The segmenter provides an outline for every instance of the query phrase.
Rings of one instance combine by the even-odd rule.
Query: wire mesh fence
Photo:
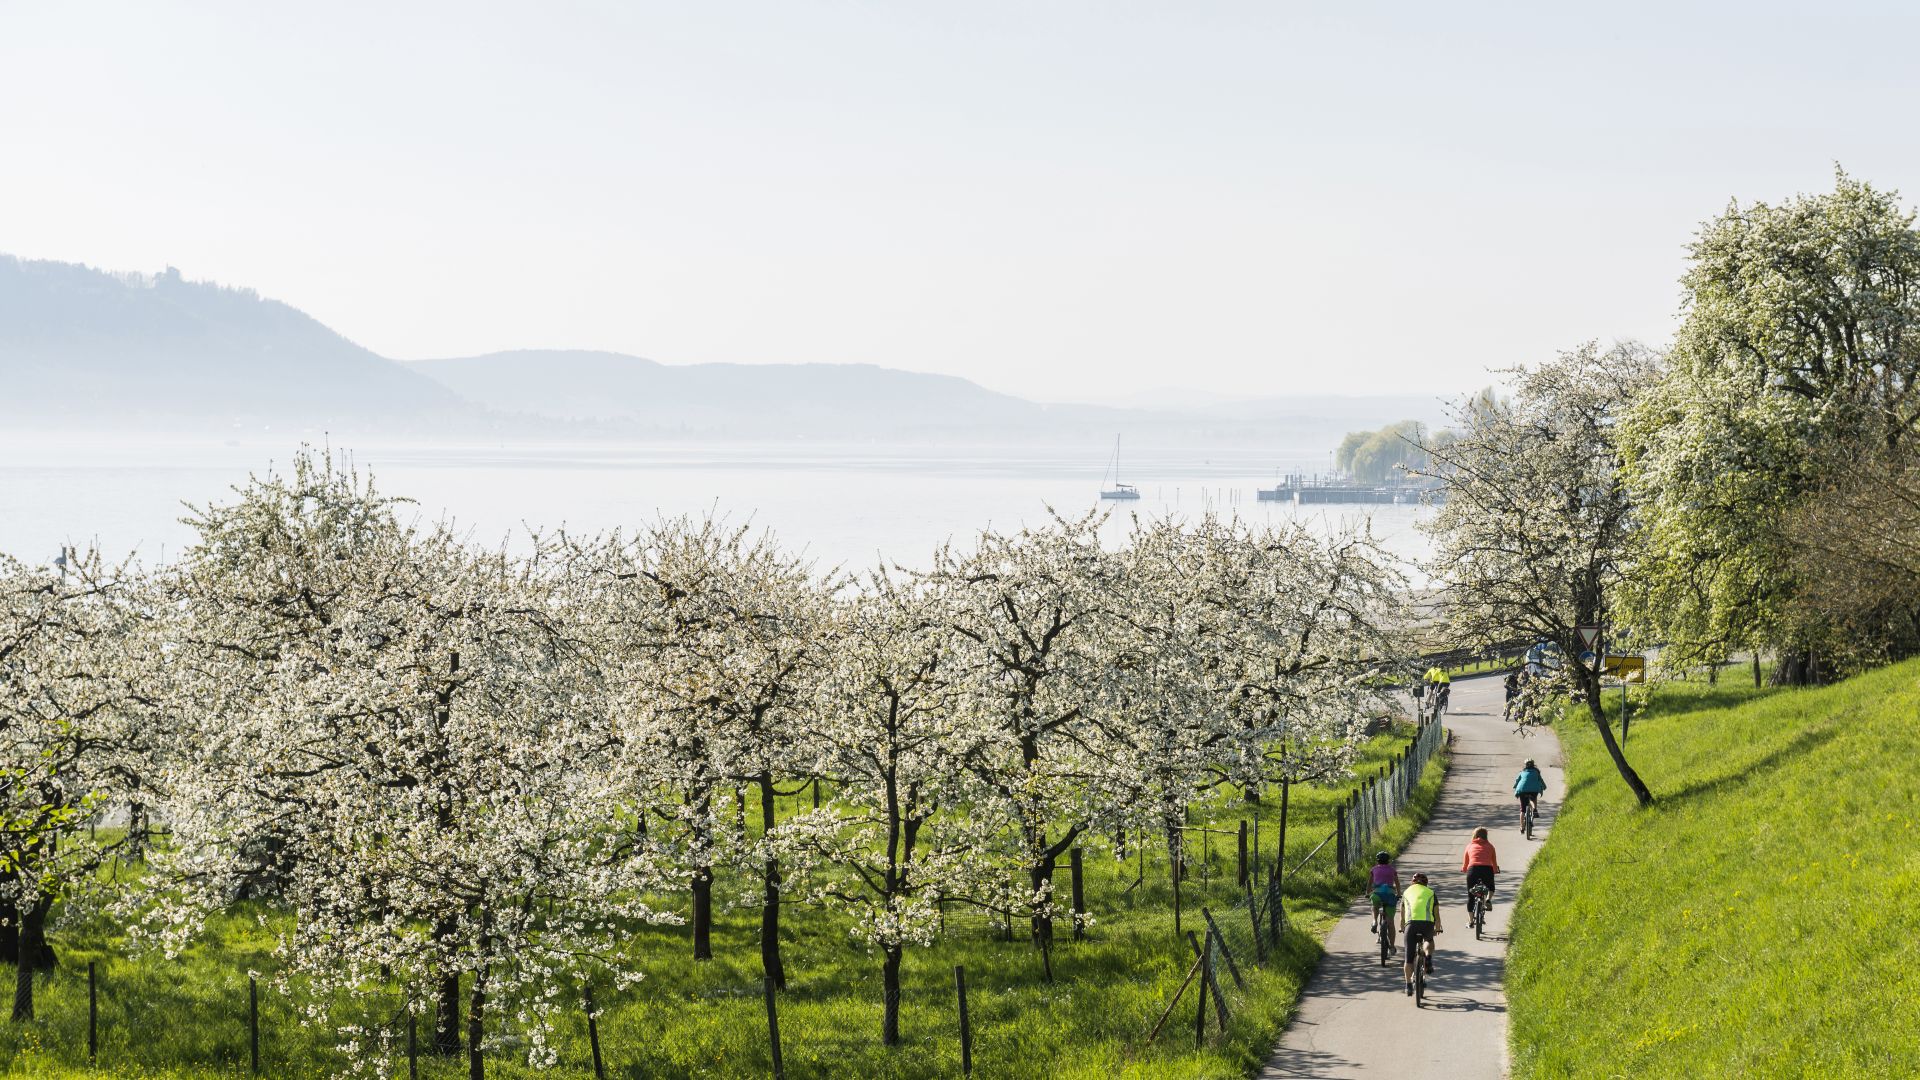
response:
[[[1444,726],[1439,721],[1429,720],[1420,725],[1414,740],[1394,763],[1381,769],[1349,797],[1337,814],[1334,838],[1335,864],[1338,873],[1342,874],[1366,859],[1366,850],[1379,833],[1410,804],[1426,766],[1445,738]]]

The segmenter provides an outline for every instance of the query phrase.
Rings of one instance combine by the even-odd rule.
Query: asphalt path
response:
[[[1445,724],[1453,731],[1451,766],[1432,816],[1396,863],[1404,885],[1416,871],[1427,872],[1441,902],[1441,927],[1423,1009],[1405,994],[1400,955],[1381,968],[1368,903],[1358,899],[1327,938],[1326,953],[1306,987],[1296,1015],[1260,1076],[1264,1078],[1431,1077],[1453,1080],[1496,1080],[1507,1073],[1504,961],[1513,900],[1530,859],[1550,831],[1564,786],[1559,746],[1551,732],[1535,728],[1523,736],[1503,719],[1504,695],[1501,676],[1455,680]],[[1474,827],[1488,827],[1501,869],[1483,940],[1476,940],[1466,915],[1461,856]],[[1510,791],[1516,775],[1528,757],[1536,758],[1548,782],[1531,842],[1520,835],[1517,805]]]

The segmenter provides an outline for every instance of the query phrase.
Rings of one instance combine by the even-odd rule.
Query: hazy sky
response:
[[[126,270],[178,269],[289,301],[371,348],[403,359],[526,347],[607,347],[669,361],[854,361],[957,374],[1030,398],[1114,398],[1170,386],[1241,397],[1304,392],[1455,392],[1487,381],[1484,372],[1596,337],[1667,338],[1688,236],[1731,198],[1769,199],[1828,186],[1833,164],[1920,197],[1915,8],[1882,5],[1362,3],[726,3],[484,4],[76,3],[0,0],[0,251]]]

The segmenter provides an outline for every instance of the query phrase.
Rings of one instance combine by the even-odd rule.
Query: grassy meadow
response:
[[[1286,948],[1263,969],[1240,957],[1248,992],[1234,993],[1235,1011],[1226,1036],[1194,1049],[1191,990],[1151,1048],[1144,1038],[1187,972],[1192,954],[1174,929],[1165,844],[1149,846],[1143,874],[1138,854],[1121,863],[1104,841],[1090,841],[1085,856],[1087,903],[1097,922],[1082,943],[1061,928],[1049,983],[1020,923],[1007,943],[998,917],[953,912],[946,937],[932,948],[909,950],[903,968],[902,1047],[880,1046],[879,955],[862,949],[833,911],[792,907],[782,921],[789,987],[778,999],[787,1077],[952,1077],[961,1074],[953,965],[967,967],[975,1077],[1245,1077],[1265,1060],[1318,956],[1325,931],[1361,888],[1358,873],[1335,878],[1330,845],[1289,882]],[[272,971],[271,908],[245,904],[216,920],[203,944],[178,960],[130,956],[109,924],[56,927],[59,969],[40,986],[38,1021],[0,1027],[1,1076],[179,1078],[248,1075],[246,971]],[[609,1077],[765,1077],[771,1072],[759,969],[757,908],[717,913],[713,961],[695,963],[686,927],[639,928],[632,939],[630,961],[648,977],[632,991],[599,990],[600,1034]],[[1257,808],[1227,794],[1195,811],[1195,822],[1221,830],[1208,844],[1192,839],[1190,879],[1182,884],[1186,929],[1202,928],[1200,905],[1248,919],[1235,875],[1237,822],[1258,812],[1263,853],[1272,859],[1278,797]],[[263,1074],[276,1077],[325,1076],[343,1061],[329,1030],[299,1025],[295,1005],[263,984],[260,992]],[[575,1009],[557,1037],[562,1061],[554,1071],[533,1070],[512,1024],[504,1029],[509,1044],[487,1055],[490,1076],[592,1075],[584,1014]],[[1346,789],[1296,788],[1290,813],[1288,865],[1304,859],[1332,828],[1332,811]],[[86,966],[90,960],[99,971],[101,1047],[97,1069],[86,1066]],[[1370,774],[1408,744],[1404,732],[1375,739],[1360,772]],[[465,1077],[465,1061],[421,1055],[422,1077]],[[1445,763],[1437,757],[1426,774],[1414,811],[1423,816],[1437,794]],[[392,1017],[398,997],[352,1003],[367,1018]],[[1411,818],[1396,822],[1383,843],[1397,850],[1415,831]]]
[[[1655,688],[1649,712],[1633,716],[1628,756],[1657,796],[1653,808],[1637,810],[1590,726],[1574,718],[1560,728],[1569,763],[1567,798],[1520,894],[1507,970],[1515,1077],[1884,1077],[1920,1075],[1920,908],[1911,899],[1920,893],[1920,662],[1909,662],[1818,689],[1756,691],[1735,668],[1716,686],[1688,682]]]

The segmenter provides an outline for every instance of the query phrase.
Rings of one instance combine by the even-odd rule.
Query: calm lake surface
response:
[[[1300,507],[1256,501],[1256,488],[1273,485],[1279,472],[1325,468],[1325,452],[1273,450],[1143,450],[1125,455],[1122,476],[1144,496],[1135,502],[1103,502],[1098,498],[1108,451],[1021,447],[951,447],[793,444],[669,445],[397,445],[359,447],[352,456],[385,493],[415,499],[422,519],[452,518],[481,543],[515,542],[529,527],[587,532],[642,524],[660,515],[716,513],[772,531],[787,545],[829,565],[863,568],[885,560],[918,567],[949,537],[961,542],[984,528],[1012,529],[1045,521],[1049,507],[1071,516],[1102,505],[1115,511],[1104,529],[1117,543],[1133,514],[1194,517],[1210,509],[1258,523],[1303,520],[1329,531],[1370,522],[1376,536],[1404,558],[1423,558],[1430,549],[1415,525],[1431,511],[1402,506]],[[182,504],[229,500],[233,486],[290,459],[298,440],[229,443],[16,439],[0,439],[0,551],[33,563],[50,559],[63,544],[96,542],[111,556],[135,553],[149,562],[170,559],[192,540]]]

